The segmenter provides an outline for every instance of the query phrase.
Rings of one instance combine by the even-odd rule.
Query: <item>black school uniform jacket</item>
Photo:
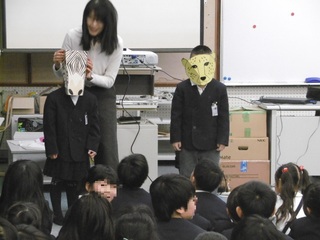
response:
[[[58,153],[60,160],[72,162],[88,161],[88,149],[97,152],[100,139],[100,134],[97,105],[97,100],[94,95],[86,91],[84,92],[83,96],[79,96],[76,106],[72,101],[71,97],[65,94],[65,88],[60,88],[48,95],[45,103],[44,114],[44,127],[45,147],[47,156]]]
[[[200,233],[205,232],[205,230],[185,219],[179,218],[173,218],[169,220],[171,221],[166,222],[162,221],[157,222],[158,232],[160,240],[194,240]]]
[[[233,225],[227,213],[226,208],[226,203],[217,196],[214,194],[207,192],[203,192],[199,191],[201,192],[196,192],[196,195],[198,199],[196,212],[202,216],[210,221],[212,225],[212,230],[220,233],[224,230],[229,228],[233,226]]]
[[[189,150],[215,150],[218,144],[228,145],[229,137],[229,107],[226,86],[220,82],[213,79],[206,87],[201,96],[199,93],[196,85],[192,86],[190,80],[186,80],[178,84],[176,88],[172,102],[171,114],[170,137],[170,143],[182,141],[182,147]],[[212,116],[212,104],[216,104],[218,108],[218,116]]]
[[[304,217],[294,220],[294,221],[290,227],[291,230],[289,234],[293,239],[298,240],[319,240],[320,238],[320,218],[310,217]]]

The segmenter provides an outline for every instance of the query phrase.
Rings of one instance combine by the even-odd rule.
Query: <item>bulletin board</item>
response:
[[[118,12],[118,34],[124,39],[124,48],[139,49],[191,49],[200,43],[203,34],[201,24],[203,7],[201,7],[203,0],[124,0],[111,0]],[[3,19],[5,26],[5,49],[56,49],[61,47],[65,35],[69,29],[76,27],[80,27],[82,23],[82,16],[87,0],[57,0],[53,1],[39,0],[0,0],[4,6]]]
[[[221,5],[221,41],[220,52],[221,56],[220,69],[220,80],[227,85],[291,85],[304,84],[306,77],[320,77],[320,0],[222,0]]]

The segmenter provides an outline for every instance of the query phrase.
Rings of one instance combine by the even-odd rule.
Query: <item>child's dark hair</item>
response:
[[[16,226],[20,224],[32,225],[33,226],[38,229],[41,229],[42,215],[42,214],[37,204],[30,202],[17,202],[10,206],[7,212],[7,218],[12,224]]]
[[[118,179],[117,174],[113,168],[101,164],[97,164],[97,165],[91,167],[88,172],[86,180],[87,183],[92,184],[97,181],[107,180],[108,184],[116,184],[118,183]]]
[[[99,239],[103,239],[114,240],[115,236],[114,227],[114,223],[112,217],[112,213],[111,204],[104,198],[95,192],[83,195],[83,196],[75,201],[71,207],[67,211],[65,220],[57,238],[57,240],[63,240],[67,239],[78,240]]]
[[[172,215],[176,209],[183,208],[187,209],[189,200],[195,196],[195,189],[193,185],[190,180],[184,176],[177,174],[172,173],[159,176],[156,180],[154,180],[150,186],[150,193],[151,197],[155,215],[158,220],[165,221],[169,221]]]
[[[127,206],[122,212],[121,216],[116,220],[115,227],[115,232],[116,240],[130,239],[143,240],[159,240],[156,227],[156,222],[152,211],[147,205],[142,204],[140,205],[132,206]]]
[[[118,175],[120,183],[121,184],[125,187],[132,188],[138,188],[142,186],[148,176],[148,174],[149,170],[147,161],[144,155],[140,154],[132,154],[122,159],[119,164],[117,170]]]
[[[269,218],[273,215],[277,199],[276,194],[268,185],[262,182],[258,181],[251,181],[242,185],[238,191],[237,199],[239,206],[242,210],[243,216],[247,216],[253,214],[257,214],[265,218]]]
[[[196,189],[198,190],[202,190],[211,192],[218,188],[223,178],[223,173],[219,166],[217,164],[210,160],[203,160],[199,162],[198,162],[194,170],[193,174],[195,181]]]
[[[305,190],[310,183],[310,179],[309,176],[308,171],[304,169],[304,168],[293,163],[288,163],[279,167],[275,173],[276,192],[277,190],[283,202],[281,206],[277,209],[276,216],[277,222],[281,221],[282,219],[286,219],[289,214],[291,215],[290,221],[295,218],[294,207],[293,201],[297,191],[300,190],[303,195]]]
[[[255,239],[264,240],[284,240],[286,239],[284,234],[277,230],[274,224],[268,219],[255,214],[254,214],[243,218],[238,224],[236,224],[232,232],[231,239],[232,240],[257,240]]]
[[[320,216],[320,183],[316,182],[318,183],[311,183],[306,189],[303,196],[303,206],[306,216],[311,216],[319,218]]]
[[[238,193],[241,186],[242,185],[235,187],[230,193],[228,196],[226,204],[228,214],[231,219],[235,222],[236,222],[240,221],[240,217],[238,215],[236,211],[236,209],[239,205],[238,200]]]
[[[32,225],[24,224],[20,224],[16,226],[18,232],[19,240],[51,240],[53,239],[49,236],[45,234],[40,230],[34,226]]]
[[[212,51],[208,46],[204,45],[199,45],[194,48],[192,50],[190,54],[190,58],[191,57],[202,54],[211,54],[212,52]]]
[[[9,222],[6,218],[0,217],[0,239],[3,240],[18,240],[18,232],[15,226]]]

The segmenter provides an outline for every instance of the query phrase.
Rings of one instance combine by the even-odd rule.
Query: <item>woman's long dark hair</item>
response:
[[[92,40],[101,42],[101,51],[106,53],[108,55],[112,54],[118,46],[117,26],[118,16],[117,12],[115,8],[111,2],[107,0],[90,0],[87,4],[84,10],[82,24],[82,33],[81,44],[86,51],[90,50]],[[96,37],[92,37],[89,33],[87,23],[87,19],[91,12],[93,12],[96,20],[101,21],[104,25],[103,31],[100,35]]]

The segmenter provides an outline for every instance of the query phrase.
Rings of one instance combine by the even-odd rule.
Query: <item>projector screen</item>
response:
[[[134,49],[190,49],[199,44],[201,40],[201,18],[203,17],[201,4],[202,0],[111,0],[118,12],[118,34],[124,39],[124,47]],[[5,17],[4,21],[5,27],[5,49],[53,49],[60,48],[64,39],[65,35],[69,29],[80,26],[82,22],[82,16],[87,0],[57,0],[53,1],[43,0],[5,0]]]

